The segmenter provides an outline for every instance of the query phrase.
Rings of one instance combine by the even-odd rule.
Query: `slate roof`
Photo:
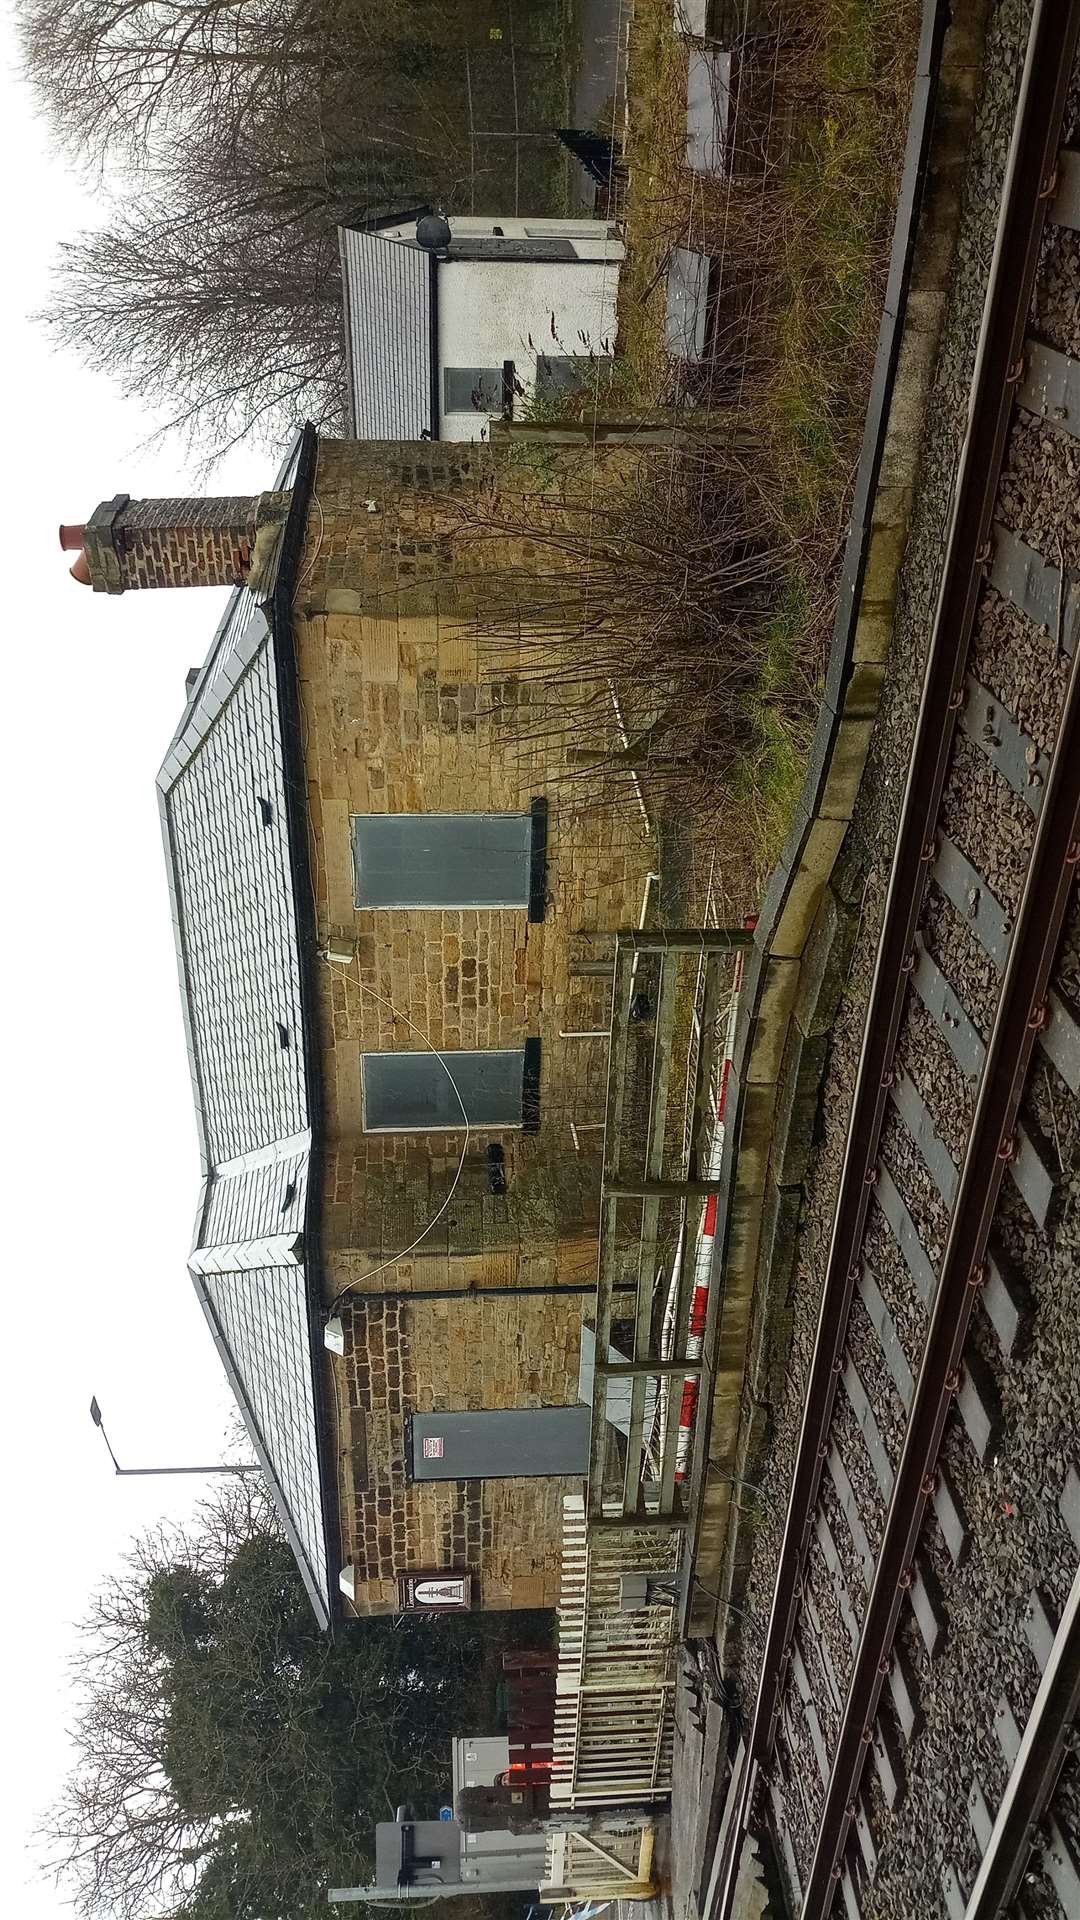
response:
[[[203,1173],[189,1270],[319,1620],[329,1626],[334,1596],[320,1451],[318,1291],[313,1268],[315,1240],[313,1157],[317,1133],[317,1079],[305,1017],[302,929],[312,908],[302,889],[306,858],[289,779],[291,652],[287,591],[260,607],[246,588],[234,591],[157,779]],[[298,468],[314,454],[314,434],[307,429],[274,487],[294,487],[294,516],[284,536],[282,570],[289,566],[290,532],[301,525],[306,502]]]
[[[380,232],[340,228],[340,241],[351,434],[358,439],[412,439],[438,434],[433,399],[434,257],[411,242],[393,239]]]

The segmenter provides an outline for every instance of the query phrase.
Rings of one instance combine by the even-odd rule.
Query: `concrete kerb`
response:
[[[728,1098],[729,1119],[722,1163],[723,1194],[705,1344],[707,1385],[695,1434],[689,1497],[693,1516],[681,1620],[683,1633],[716,1633],[721,1653],[740,1600],[740,1516],[732,1482],[752,1477],[772,1394],[769,1325],[783,1316],[794,1263],[809,1117],[818,1103],[827,1056],[826,1036],[839,1001],[855,926],[837,860],[854,810],[882,691],[900,570],[909,532],[919,452],[959,228],[962,178],[981,66],[987,0],[924,0],[901,193],[825,689],[801,800],[784,853],[770,880],[747,964]]]

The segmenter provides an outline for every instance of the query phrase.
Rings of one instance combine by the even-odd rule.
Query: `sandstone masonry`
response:
[[[589,508],[575,453],[542,480],[485,444],[321,442],[298,555],[290,520],[287,616],[274,583],[291,496],[105,502],[84,527],[62,529],[65,547],[83,545],[75,575],[101,590],[243,582],[288,625],[299,694],[286,748],[286,781],[302,784],[318,954],[304,1012],[316,1024],[321,1088],[317,1262],[325,1310],[340,1322],[340,1352],[315,1348],[315,1371],[336,1466],[340,1540],[330,1543],[358,1612],[397,1610],[407,1574],[468,1572],[475,1605],[527,1608],[556,1600],[562,1495],[579,1479],[529,1466],[532,1428],[517,1422],[513,1472],[495,1455],[465,1479],[417,1477],[409,1423],[421,1417],[568,1408],[577,1405],[581,1342],[596,1272],[610,983],[597,969],[617,928],[637,923],[657,854],[625,770],[584,794],[575,772],[570,692],[535,613],[545,603],[588,630],[574,577]],[[516,905],[422,905],[407,851],[373,906],[357,880],[356,836],[392,816],[442,823],[437,832],[460,835],[455,884],[426,896],[466,902],[487,897],[468,870],[474,818],[492,821],[523,849],[527,884],[506,889]],[[509,1060],[510,1094],[494,1126],[422,1105],[399,1124],[369,1117],[374,1057],[399,1055],[389,1074],[460,1052],[481,1078]],[[640,456],[612,449],[611,482]]]
[[[346,1355],[331,1360],[340,1412],[341,1523],[362,1609],[397,1605],[396,1575],[408,1567],[470,1570],[484,1607],[552,1604],[556,1594],[561,1496],[572,1483],[543,1477],[409,1484],[405,1448],[407,1412],[565,1405],[577,1399],[580,1332],[590,1294],[519,1291],[591,1283],[595,1277],[605,1048],[606,1029],[609,989],[604,979],[571,973],[575,961],[596,952],[594,934],[636,922],[655,851],[625,783],[606,805],[582,805],[566,775],[566,743],[545,685],[521,670],[519,626],[551,557],[510,495],[512,482],[488,446],[322,442],[294,613],[320,941],[355,942],[355,965],[324,970],[320,1007],[327,1132],[323,1248],[326,1284],[345,1325]],[[542,800],[547,818],[543,919],[521,910],[357,909],[350,819],[370,812],[523,812]],[[425,1233],[449,1193],[461,1151],[461,1135],[365,1132],[362,1055],[379,1049],[516,1047],[538,1040],[541,1072],[535,1129],[474,1134],[448,1211]],[[469,1298],[380,1301],[386,1291],[421,1294],[437,1288],[486,1290]],[[488,1148],[503,1150],[507,1191],[492,1193]],[[494,646],[488,633],[495,604],[505,627]]]

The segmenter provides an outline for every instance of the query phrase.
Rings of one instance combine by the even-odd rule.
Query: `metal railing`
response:
[[[740,929],[620,932],[616,937],[607,1081],[595,1335],[596,1348],[587,1504],[588,1521],[605,1526],[680,1528],[686,1524],[678,1473],[678,1420],[669,1416],[684,1382],[702,1374],[702,1357],[686,1350],[694,1283],[696,1237],[687,1214],[692,1203],[720,1190],[717,1180],[697,1178],[697,1167],[707,1162],[712,1110],[709,1037],[716,1033],[725,999],[731,953],[751,943],[753,933]]]

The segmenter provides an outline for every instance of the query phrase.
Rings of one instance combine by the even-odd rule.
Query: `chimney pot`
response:
[[[289,508],[289,491],[206,498],[171,497],[134,501],[124,493],[100,504],[84,525],[61,525],[61,547],[79,555],[70,570],[74,579],[98,592],[118,594],[130,589],[250,585],[252,592],[264,594],[272,588],[276,574],[282,531]]]

